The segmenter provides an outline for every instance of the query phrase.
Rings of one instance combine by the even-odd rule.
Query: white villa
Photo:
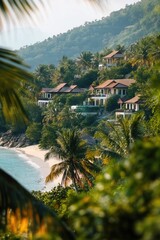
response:
[[[140,100],[140,95],[136,95],[136,96],[132,98],[125,101],[125,99],[123,102],[123,99],[119,99],[118,104],[120,105],[120,109],[115,112],[116,119],[120,116],[124,117],[128,115],[130,115],[134,112],[136,112],[140,110],[140,106],[142,103],[141,98]]]
[[[103,57],[103,61],[100,65],[99,63],[99,70],[100,70],[106,67],[108,68],[112,67],[117,66],[117,65],[119,62],[119,61],[124,59],[124,55],[119,51],[113,50],[111,53]]]
[[[108,98],[114,95],[119,95],[121,99],[122,98],[127,95],[127,91],[129,86],[134,83],[135,83],[135,80],[133,79],[115,79],[111,80],[108,80],[98,86],[94,88],[93,87],[89,90],[91,90],[91,94],[86,104],[88,105],[101,106],[105,106],[105,104]]]

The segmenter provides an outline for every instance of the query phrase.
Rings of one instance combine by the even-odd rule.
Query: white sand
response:
[[[28,156],[31,156],[30,162],[31,161],[33,165],[35,164],[39,166],[40,172],[42,176],[42,179],[44,186],[42,190],[43,191],[50,191],[51,189],[59,184],[60,184],[61,180],[61,176],[56,179],[52,182],[47,183],[46,185],[45,180],[45,179],[50,172],[52,166],[60,161],[58,158],[54,157],[46,161],[44,161],[45,157],[45,154],[49,151],[45,150],[41,150],[38,145],[32,145],[27,147],[21,148],[16,148],[15,150],[20,152]]]

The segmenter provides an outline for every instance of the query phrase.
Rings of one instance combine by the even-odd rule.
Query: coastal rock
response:
[[[2,134],[1,133],[0,140],[0,146],[12,148],[19,147],[25,147],[31,145],[31,143],[27,137],[26,138],[25,134],[12,134],[14,133],[10,130],[6,132]]]

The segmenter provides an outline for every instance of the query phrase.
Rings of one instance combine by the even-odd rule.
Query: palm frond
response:
[[[6,49],[0,48],[0,82],[1,86],[0,91],[0,102],[2,110],[4,114],[5,118],[8,122],[17,122],[21,120],[21,121],[26,122],[27,118],[23,107],[19,97],[17,93],[17,91],[25,82],[30,81],[30,83],[32,78],[30,73],[26,71],[26,66],[22,61],[16,54],[15,52]]]
[[[54,180],[56,178],[65,171],[66,167],[66,162],[61,162],[57,164],[54,164],[51,168],[51,170],[49,174],[46,178],[46,183],[47,183]]]
[[[32,12],[39,8],[39,4],[43,5],[41,0],[36,1],[34,0],[0,0],[0,12],[1,16],[3,16],[7,21],[10,18],[13,22],[15,19],[19,21],[21,19],[25,17],[23,16],[27,16],[31,17],[31,12]]]
[[[72,234],[60,220],[53,211],[52,211],[45,206],[39,201],[35,198],[23,187],[15,180],[1,169],[0,170],[0,229],[13,231],[14,234],[23,234],[28,232],[32,233],[35,238],[38,234],[42,234],[41,237],[45,236],[46,233],[55,238],[53,239],[74,239]]]
[[[64,171],[61,182],[61,185],[66,187],[68,183],[69,184],[71,181],[71,179],[69,177],[69,172],[67,167]]]
[[[30,73],[26,71],[26,66],[21,59],[17,56],[15,52],[5,49],[0,48],[0,73],[1,71],[0,78],[1,87],[0,90],[0,101],[2,110],[4,114],[5,118],[8,122],[15,122],[15,123],[19,121],[26,122],[27,118],[24,109],[17,93],[17,90],[21,87],[22,87],[25,82],[31,82],[32,78],[31,74]]]
[[[119,160],[124,158],[124,157],[121,151],[114,151],[114,148],[113,150],[111,149],[103,148],[103,154],[114,159]]]

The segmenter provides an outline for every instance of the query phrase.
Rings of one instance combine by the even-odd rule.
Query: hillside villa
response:
[[[79,105],[71,106],[71,110],[75,112],[80,113],[84,115],[93,114],[100,114],[105,105],[107,101],[110,97],[115,95],[119,95],[120,99],[119,97],[118,103],[120,107],[120,109],[116,110],[115,114],[116,120],[119,115],[124,117],[133,113],[139,110],[141,102],[140,100],[140,96],[138,95],[130,99],[127,98],[127,94],[129,86],[131,86],[131,84],[135,83],[135,79],[110,79],[95,87],[91,86],[89,89],[90,94],[88,98],[83,104],[84,105]],[[39,99],[38,100],[38,105],[41,107],[47,106],[49,102],[53,100],[54,95],[67,94],[75,94],[82,93],[87,90],[83,88],[80,88],[76,85],[72,85],[70,86],[69,87],[67,83],[62,83],[57,86],[58,87],[52,88],[42,88]]]
[[[68,93],[75,94],[82,93],[86,90],[82,88],[80,88],[76,85],[67,86],[69,85],[66,83],[62,83],[57,86],[58,87],[52,88],[42,88],[41,93],[40,91],[40,95],[38,99],[38,106],[43,107],[47,105],[48,105],[49,102],[52,101],[53,96],[63,94],[70,94]]]
[[[135,80],[133,79],[115,79],[111,80],[107,80],[103,83],[93,88],[91,85],[90,92],[91,92],[90,96],[87,100],[86,104],[88,105],[101,106],[105,106],[106,102],[108,98],[114,95],[119,95],[121,99],[122,98],[127,95],[127,91],[129,86],[134,83],[135,83]]]
[[[99,63],[99,70],[100,70],[106,67],[108,68],[117,66],[117,65],[120,61],[124,59],[124,55],[120,52],[122,51],[115,50],[114,49],[111,53],[103,57],[103,61],[100,65]]]
[[[140,99],[140,95],[137,95],[132,98],[127,100],[126,100],[122,98],[121,100],[121,97],[118,101],[119,106],[120,104],[120,109],[118,110],[116,110],[115,115],[116,119],[120,116],[124,117],[140,110],[140,105],[142,104],[142,100]]]

